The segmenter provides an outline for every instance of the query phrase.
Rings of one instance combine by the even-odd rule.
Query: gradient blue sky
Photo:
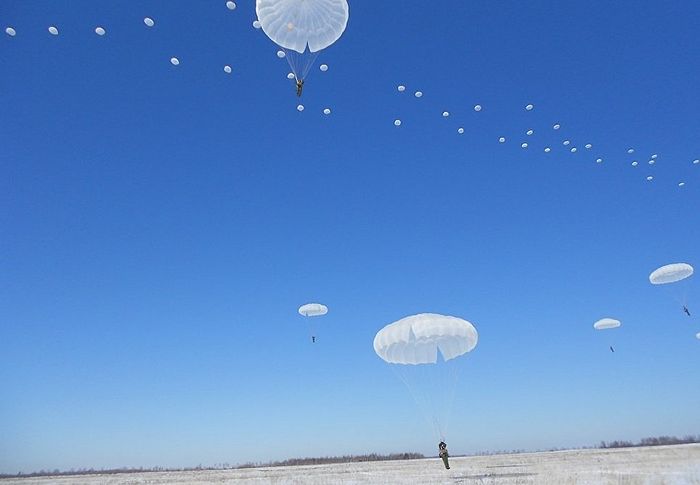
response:
[[[684,317],[669,288],[651,287],[646,277],[658,265],[680,261],[700,264],[700,164],[700,131],[699,2],[673,2],[353,1],[346,35],[319,57],[330,71],[311,70],[299,114],[286,63],[275,56],[276,46],[252,26],[254,2],[241,0],[235,12],[226,9],[224,0],[124,2],[11,0],[0,3],[0,27],[14,26],[17,36],[0,35],[0,390],[0,472],[54,468],[216,464],[350,453],[415,451],[434,454],[434,439],[402,384],[372,350],[372,339],[379,328],[406,315],[425,311],[457,315],[473,322],[481,335],[478,347],[464,359],[448,441],[452,452],[589,445],[605,440],[700,433],[700,341],[700,285],[685,285],[693,318]],[[331,310],[319,323],[319,341],[312,346],[298,305],[320,300]],[[621,319],[624,327],[606,334],[592,330],[592,322],[607,315]],[[560,143],[566,138],[580,150],[572,155]],[[157,20],[153,30],[142,25],[144,15]],[[61,29],[58,38],[46,33],[52,23]],[[93,34],[97,24],[108,30],[103,38]]]

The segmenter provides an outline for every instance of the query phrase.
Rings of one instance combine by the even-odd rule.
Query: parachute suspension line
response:
[[[434,437],[439,440],[445,441],[453,408],[457,382],[460,374],[460,366],[455,362],[444,362],[438,367],[431,365],[391,365],[392,370],[404,384],[409,392],[419,411],[433,432]]]
[[[315,338],[316,336],[314,320],[313,319],[309,319],[308,326],[309,336],[309,340],[313,342],[315,342]]]
[[[397,377],[401,380],[406,387],[408,391],[415,403],[424,419],[426,419],[428,425],[432,424],[427,418],[427,414],[425,411],[422,401],[418,398],[417,394],[404,375],[400,371],[398,366],[392,364],[389,366]]]
[[[448,376],[449,380],[447,386],[448,395],[446,401],[446,409],[444,423],[445,429],[448,429],[453,409],[457,386],[460,376],[461,367],[451,362],[447,364],[449,368]]]
[[[295,80],[305,80],[309,72],[320,52],[316,52],[312,53],[307,50],[302,54],[299,53],[291,49],[282,49],[286,53],[285,57],[291,70],[295,76]]]

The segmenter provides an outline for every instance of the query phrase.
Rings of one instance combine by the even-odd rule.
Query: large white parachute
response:
[[[317,303],[310,303],[301,306],[298,310],[298,313],[304,316],[309,317],[320,316],[324,315],[328,313],[328,309],[325,305]]]
[[[621,326],[621,322],[618,320],[610,318],[604,318],[595,322],[593,326],[596,330],[604,330],[608,329],[617,328]]]
[[[424,313],[406,317],[382,328],[374,338],[374,349],[378,356],[385,361],[406,386],[421,413],[433,429],[436,439],[444,441],[449,427],[449,423],[460,373],[466,360],[458,358],[474,349],[478,340],[478,333],[471,323],[460,318],[432,313]]]
[[[661,267],[655,270],[650,274],[649,279],[652,284],[657,285],[673,283],[680,281],[689,277],[693,274],[694,270],[690,264],[684,263],[673,263]]]
[[[283,48],[303,54],[308,47],[309,52],[314,53],[326,48],[338,40],[345,30],[349,16],[349,9],[347,0],[256,0],[256,12],[261,26],[266,35],[274,42]]]
[[[478,339],[478,334],[471,322],[455,317],[429,313],[424,313],[403,318],[386,326],[377,333],[374,340],[374,349],[378,356],[388,363],[412,365],[425,364],[435,364],[438,360],[438,350],[446,362],[470,351],[476,346]]]
[[[347,0],[256,0],[256,11],[259,23],[265,34],[285,52],[285,57],[297,81],[304,81],[319,52],[336,42],[345,31],[349,17],[349,9]]]

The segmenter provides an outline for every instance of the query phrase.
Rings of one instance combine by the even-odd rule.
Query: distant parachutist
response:
[[[683,311],[688,315],[686,316],[691,316],[691,315],[687,307],[684,304],[683,309]]]
[[[314,336],[310,337],[312,338],[312,343],[316,343],[315,342],[316,337]]]
[[[298,97],[301,97],[303,89],[304,84],[304,80],[302,79],[296,79],[296,92]]]
[[[614,346],[611,346],[609,347],[611,352],[614,353],[615,353],[615,351],[613,347]]]
[[[439,456],[442,460],[446,469],[450,469],[448,458],[449,456],[446,443],[443,441],[441,441],[438,446],[439,450]]]

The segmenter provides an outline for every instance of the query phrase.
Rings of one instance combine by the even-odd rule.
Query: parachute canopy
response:
[[[406,317],[386,326],[377,333],[374,340],[374,349],[378,356],[388,363],[412,365],[437,363],[439,351],[445,361],[456,358],[470,351],[476,346],[478,339],[478,334],[475,328],[470,322],[456,317],[430,313],[424,313]]]
[[[317,303],[310,303],[302,306],[298,309],[298,313],[302,315],[307,317],[320,316],[324,315],[328,313],[328,309],[325,305]]]
[[[256,11],[260,25],[267,36],[274,42],[284,48],[303,54],[307,48],[312,53],[325,49],[339,39],[346,27],[349,16],[349,9],[347,0],[256,0]]]
[[[693,274],[694,270],[692,266],[686,263],[675,263],[663,266],[655,270],[650,274],[649,279],[652,284],[657,285],[672,283],[677,282],[689,277]]]
[[[618,320],[610,318],[604,318],[595,322],[593,326],[596,330],[603,330],[608,329],[617,328],[621,326],[621,322]]]

